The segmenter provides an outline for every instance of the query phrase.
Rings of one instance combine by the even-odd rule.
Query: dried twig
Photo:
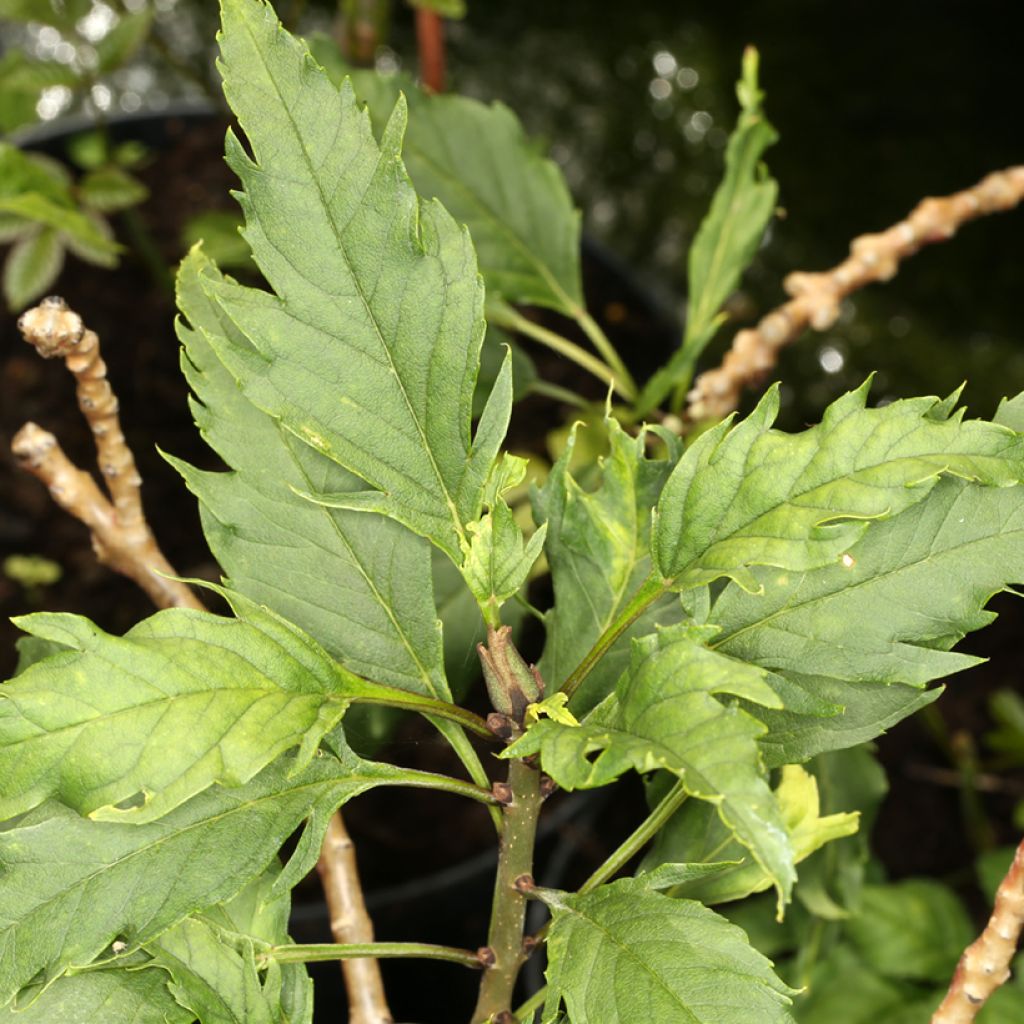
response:
[[[356,863],[355,848],[339,812],[330,821],[317,868],[328,904],[332,934],[337,943],[369,943],[374,941],[373,925],[366,909]],[[349,1004],[349,1024],[392,1024],[393,1018],[388,1007],[377,959],[342,959],[342,966]]]
[[[851,244],[849,257],[833,269],[822,273],[793,272],[784,280],[784,288],[793,298],[767,315],[754,328],[739,331],[721,365],[699,376],[688,396],[688,418],[696,421],[724,417],[736,407],[743,387],[759,379],[774,366],[779,349],[795,340],[809,326],[821,332],[831,327],[839,316],[841,300],[871,282],[890,280],[896,273],[900,262],[928,244],[951,238],[961,225],[982,215],[1009,210],[1024,200],[1024,166],[1017,166],[990,174],[973,187],[943,198],[924,198],[908,217],[882,233],[859,236]]]
[[[1018,847],[1011,867],[997,890],[993,912],[982,935],[965,950],[958,964],[945,999],[931,1018],[931,1024],[970,1024],[992,993],[1009,978],[1011,961],[1015,953],[1024,922],[1024,840]]]
[[[21,316],[18,323],[24,337],[45,358],[62,357],[76,380],[78,404],[94,436],[98,464],[109,495],[104,495],[91,476],[74,466],[63,453],[55,436],[29,422],[13,438],[12,449],[20,464],[46,484],[58,504],[90,528],[94,551],[101,562],[134,580],[159,607],[204,607],[185,584],[173,579],[174,572],[158,546],[143,513],[140,492],[141,479],[123,433],[118,414],[118,402],[106,378],[106,367],[100,355],[98,338],[59,297],[51,297]]]
[[[145,518],[140,495],[141,479],[121,428],[116,397],[106,377],[106,367],[99,353],[99,339],[60,298],[50,297],[21,317],[18,324],[25,338],[44,358],[63,357],[77,384],[78,404],[95,438],[98,462],[109,496],[105,495],[90,474],[78,468],[66,457],[54,435],[29,422],[13,438],[12,448],[21,465],[45,483],[57,504],[88,527],[98,560],[138,583],[158,608],[179,606],[203,609],[203,605],[185,585],[172,578],[176,575],[159,548]],[[354,849],[339,811],[331,817],[318,865],[331,914],[332,931],[336,941],[346,943],[373,941],[373,928],[363,900]],[[378,960],[366,958],[341,961],[350,1001],[350,1024],[392,1024],[384,992]]]

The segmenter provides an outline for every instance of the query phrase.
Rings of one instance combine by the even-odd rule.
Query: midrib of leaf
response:
[[[374,331],[388,367],[394,376],[408,411],[450,512],[457,536],[462,543],[468,543],[460,515],[438,466],[424,429],[409,397],[405,383],[395,364],[378,321],[366,296],[359,275],[353,272],[350,277]],[[264,52],[246,20],[245,27],[274,93],[291,127],[311,180],[314,184],[324,213],[344,254],[349,267],[353,266],[344,238],[346,227],[338,224],[325,194],[318,174],[312,164],[290,107],[281,93],[264,57]],[[315,289],[315,284],[292,263],[293,269]],[[376,167],[380,165],[382,153],[378,152]],[[279,254],[286,259],[284,254],[278,249]],[[295,434],[302,441],[301,434]],[[340,123],[335,130],[340,130]]]
[[[166,842],[174,841],[196,829],[203,829],[215,823],[228,819],[234,814],[243,813],[266,802],[279,799],[282,794],[277,792],[263,795],[236,805],[227,810],[201,819],[157,837],[144,845],[133,849],[128,853],[102,865],[91,873],[76,880],[72,887],[60,890],[47,900],[35,905],[35,909],[46,908],[57,903],[72,889],[82,889],[106,872],[130,863],[133,859],[144,855]],[[345,781],[340,778],[332,780],[320,780],[288,787],[287,794],[337,785]],[[18,922],[12,922],[2,933],[11,934],[18,926]],[[142,943],[138,943],[124,952],[129,952],[137,948]],[[72,915],[68,914],[67,925],[70,929]],[[382,780],[376,784],[386,785],[389,780]],[[156,936],[147,936],[144,942]],[[373,779],[366,776],[368,783]]]
[[[714,250],[706,278],[708,282],[716,279],[720,271],[725,252],[729,250],[728,243],[736,229],[736,221],[732,218],[728,218],[726,222],[726,229],[719,234],[719,241]],[[694,322],[701,323],[707,319],[707,313],[701,305],[695,310],[698,315],[688,318],[686,337],[684,347],[689,343],[693,335],[689,325]],[[731,214],[741,182],[737,180],[730,192],[728,209]],[[743,149],[748,150],[753,140],[753,134],[746,136]],[[701,297],[704,301],[703,305],[707,305],[708,290],[705,286]],[[764,182],[755,181],[754,186],[756,188],[764,184]],[[740,158],[745,161],[745,151]],[[709,320],[705,327],[710,324]],[[756,124],[749,127],[756,127]]]
[[[358,569],[360,575],[366,583],[379,606],[385,611],[404,647],[409,654],[420,673],[420,677],[432,696],[437,699],[450,700],[450,693],[438,694],[429,671],[395,615],[392,607],[384,598],[371,575],[367,572],[363,564],[357,557],[354,549],[339,525],[336,518],[326,506],[316,504],[328,521],[332,530],[349,554],[352,562]],[[311,493],[314,491],[313,482],[300,461],[294,457],[291,447],[283,437],[281,442],[286,446],[291,460],[300,474],[306,482]],[[282,429],[278,423],[279,434]]]
[[[914,561],[877,573],[858,581],[853,582],[839,590],[799,600],[795,596],[783,606],[756,621],[741,627],[726,636],[720,636],[708,645],[711,649],[715,649],[751,630],[755,630],[792,610],[824,601],[841,593],[846,593],[917,568],[933,558],[942,558],[954,552],[968,550],[973,546],[992,542],[993,535],[977,538],[945,548],[937,553],[933,551]],[[950,511],[944,515],[944,522],[950,518]],[[1005,537],[1009,535],[1001,533],[996,536]],[[1024,533],[1024,528],[1013,532]],[[800,573],[805,576],[810,573]]]
[[[525,243],[482,197],[463,183],[460,179],[450,174],[413,141],[408,141],[407,146],[408,150],[414,153],[435,171],[439,177],[446,181],[486,215],[496,229],[524,259],[527,264],[533,266],[540,276],[551,289],[552,293],[561,301],[574,317],[582,312],[581,308],[564,290],[556,278],[551,273],[546,263],[536,258],[531,250]],[[448,140],[442,133],[441,140],[444,146],[448,147]],[[488,159],[492,156],[488,150]]]

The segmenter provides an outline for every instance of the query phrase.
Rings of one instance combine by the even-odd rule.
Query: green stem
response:
[[[575,392],[567,388],[538,379],[531,382],[528,389],[528,394],[534,394],[567,404],[575,408],[586,409],[590,403]]]
[[[635,395],[635,387],[631,392],[629,383],[619,377],[614,369],[580,346],[561,335],[540,325],[525,317],[509,306],[503,304],[499,307],[489,306],[487,312],[488,322],[514,330],[542,344],[573,362],[616,390],[624,398],[631,400]]]
[[[441,774],[410,769],[402,769],[402,775],[393,780],[386,780],[383,785],[403,786],[429,789],[467,797],[493,807],[496,799],[490,788],[485,788],[476,784]]]
[[[633,379],[607,336],[585,309],[579,308],[574,311],[576,321],[598,351],[615,372],[616,378],[625,389],[622,393],[630,402],[637,397],[637,388]]]
[[[653,602],[666,593],[668,588],[665,582],[656,575],[651,575],[644,583],[611,624],[605,630],[578,666],[567,678],[559,689],[571,697],[594,667],[616,641],[646,609]]]
[[[146,269],[153,283],[163,291],[171,295],[174,295],[174,279],[154,239],[136,207],[129,207],[120,212],[119,218],[132,247]]]
[[[431,718],[429,719],[448,742],[476,785],[490,793],[491,783],[476,751],[472,746],[462,729],[449,723]],[[489,803],[487,809],[499,837],[503,826],[501,810],[495,803]]]
[[[433,944],[406,942],[375,942],[356,944],[301,944],[273,946],[257,955],[257,964],[261,967],[270,962],[285,963],[296,963],[340,960],[358,958],[426,958],[457,963],[470,968],[480,969],[482,965],[477,954],[469,950]]]
[[[352,703],[378,705],[413,711],[454,722],[473,733],[493,741],[494,737],[488,728],[484,719],[472,712],[459,706],[422,695],[393,688],[393,693],[362,694],[355,697]]]
[[[508,781],[511,792],[511,803],[506,806],[488,940],[488,949],[493,958],[486,967],[472,1020],[473,1024],[483,1024],[498,1015],[509,1011],[516,980],[523,961],[523,932],[527,899],[515,886],[516,878],[531,874],[537,822],[542,799],[540,792],[540,773],[524,761],[515,760],[510,763]]]
[[[516,1020],[528,1024],[530,1019],[527,1015],[533,1014],[542,1004],[546,998],[548,986],[544,985],[533,994],[519,1007],[515,1011],[514,1016]]]
[[[583,884],[577,892],[581,895],[591,891],[615,875],[650,841],[688,797],[681,782],[677,782],[669,792],[646,818],[595,871]]]

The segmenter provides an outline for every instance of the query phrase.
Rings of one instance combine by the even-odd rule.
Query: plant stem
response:
[[[456,963],[470,968],[479,969],[482,965],[477,953],[460,948],[424,943],[402,942],[375,942],[371,943],[288,945],[270,947],[256,957],[260,967],[269,962],[286,963],[329,961],[354,958],[374,958],[378,959],[401,958],[432,959]]]
[[[504,822],[488,940],[488,948],[494,960],[486,967],[472,1021],[477,1024],[489,1021],[497,1014],[509,1012],[515,983],[523,960],[523,931],[527,898],[517,890],[515,883],[518,877],[531,874],[537,822],[542,799],[540,792],[540,773],[524,761],[514,760],[510,763],[508,779],[512,800],[504,810]]]
[[[529,997],[514,1013],[514,1017],[523,1024],[528,1024],[529,1020],[528,1015],[532,1014],[539,1008],[546,998],[548,986],[544,985]]]
[[[622,387],[621,392],[626,399],[632,401],[637,397],[637,388],[634,381],[611,342],[601,328],[585,309],[577,308],[574,315],[577,322],[597,350],[615,372],[616,379]]]
[[[510,306],[503,304],[499,307],[488,306],[487,316],[490,323],[508,328],[529,337],[575,363],[606,384],[612,386],[623,398],[630,399],[634,396],[627,381],[621,380],[614,369],[580,346],[561,335],[538,324],[520,314]]]
[[[652,603],[667,592],[667,586],[658,576],[652,575],[644,583],[611,624],[603,633],[575,670],[568,677],[559,689],[571,697],[594,667],[622,634],[646,609]]]
[[[494,737],[481,717],[462,707],[409,691],[404,691],[394,688],[394,694],[360,695],[355,697],[352,703],[380,705],[399,709],[416,711],[427,715],[451,721],[480,736],[493,741]]]
[[[383,785],[406,786],[413,788],[425,788],[470,798],[489,806],[494,806],[496,799],[491,790],[467,781],[456,779],[446,775],[412,769],[402,769],[402,775],[394,780],[381,783]]]
[[[644,847],[664,825],[688,797],[681,782],[677,782],[646,818],[595,871],[583,884],[578,891],[580,895],[590,892],[618,873],[640,849]]]

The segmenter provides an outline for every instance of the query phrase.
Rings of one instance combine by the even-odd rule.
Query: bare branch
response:
[[[119,423],[118,402],[106,378],[106,367],[100,355],[98,338],[59,297],[50,297],[21,316],[18,323],[24,337],[44,358],[61,357],[76,380],[78,404],[92,432],[96,446],[98,464],[110,498],[103,494],[90,475],[71,464],[53,435],[29,422],[13,438],[12,449],[20,464],[46,484],[58,504],[90,529],[93,547],[99,561],[136,582],[159,607],[181,606],[200,609],[204,607],[185,584],[166,577],[175,575],[146,522],[141,503],[141,479]]]
[[[332,933],[337,943],[372,943],[374,939],[373,926],[366,908],[360,883],[354,847],[340,813],[335,813],[330,820],[317,867],[328,904]],[[393,1019],[386,1000],[378,960],[369,958],[341,960],[349,1003],[349,1024],[392,1024]]]
[[[970,1024],[992,993],[1009,978],[1011,961],[1015,953],[1024,922],[1024,840],[1021,841],[1008,872],[997,890],[993,912],[985,929],[979,938],[966,949],[958,964],[945,999],[931,1018],[931,1024]]]
[[[699,376],[688,396],[688,417],[695,421],[724,417],[735,408],[744,387],[758,380],[775,365],[779,349],[797,339],[808,326],[819,331],[828,330],[838,318],[842,299],[870,283],[890,280],[896,273],[900,262],[928,244],[951,238],[962,224],[987,214],[1009,210],[1024,200],[1024,166],[1017,166],[990,174],[973,187],[943,198],[924,198],[908,217],[882,233],[859,236],[851,244],[849,258],[830,270],[822,273],[795,272],[788,275],[783,286],[792,299],[765,316],[754,328],[739,331],[721,365]]]

